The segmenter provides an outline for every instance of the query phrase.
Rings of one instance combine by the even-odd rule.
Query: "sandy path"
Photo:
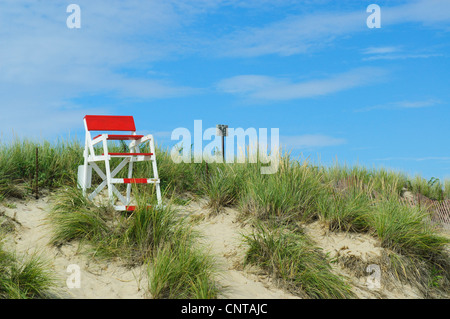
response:
[[[203,243],[206,247],[210,247],[210,253],[215,256],[220,268],[220,276],[219,281],[225,288],[225,294],[222,298],[243,299],[290,299],[298,297],[277,288],[268,276],[262,274],[256,269],[249,268],[243,269],[242,264],[244,257],[245,249],[242,245],[242,234],[247,234],[251,231],[249,227],[243,227],[236,220],[237,212],[232,209],[228,209],[216,216],[208,218],[208,211],[204,209],[202,202],[194,202],[185,208],[193,215],[204,217],[196,226],[203,236]]]
[[[51,264],[58,281],[57,296],[64,298],[92,299],[99,298],[143,298],[145,293],[144,287],[146,281],[142,275],[143,271],[139,268],[129,269],[120,266],[119,263],[99,261],[89,258],[79,252],[77,243],[64,245],[60,248],[53,247],[48,244],[51,234],[51,228],[46,219],[51,208],[51,197],[43,197],[38,200],[30,199],[23,201],[14,201],[12,208],[4,207],[0,209],[5,211],[5,215],[15,219],[19,223],[16,223],[16,231],[8,235],[5,245],[20,254],[30,255],[36,253],[48,260]],[[80,270],[80,288],[68,288],[66,282],[70,274],[67,270],[68,266],[73,264],[78,265]]]

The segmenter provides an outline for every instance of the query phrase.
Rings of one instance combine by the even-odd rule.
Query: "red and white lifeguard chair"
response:
[[[92,200],[107,186],[109,200],[116,210],[123,211],[131,211],[135,209],[135,206],[131,206],[131,184],[155,184],[158,206],[161,204],[160,181],[158,175],[155,151],[154,140],[152,135],[137,135],[133,116],[116,116],[94,115],[85,115],[84,120],[86,134],[85,138],[84,165],[79,166],[78,171],[78,185],[82,188],[84,196],[88,196],[88,200]],[[143,161],[152,161],[153,177],[145,178],[133,178],[133,163]],[[108,149],[108,141],[118,141],[129,141],[128,148],[130,152],[118,153],[111,153]],[[101,177],[102,181],[93,192],[87,195],[87,190],[91,187],[92,169]],[[94,131],[109,132],[119,131],[118,132],[128,131],[131,134],[115,134],[103,133],[92,138],[90,133]],[[115,176],[128,164],[128,174],[127,178],[116,178]],[[122,195],[114,184],[127,184],[126,195]],[[140,152],[140,145],[146,142],[149,143],[150,153],[145,153]],[[113,170],[110,162],[112,158],[124,158]],[[103,151],[101,155],[95,153],[94,145],[102,143]],[[103,161],[105,164],[105,172],[96,164]],[[114,194],[123,205],[115,205]]]

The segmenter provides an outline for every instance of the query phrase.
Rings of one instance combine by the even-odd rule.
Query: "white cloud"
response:
[[[401,48],[399,47],[395,47],[391,46],[389,47],[370,47],[363,50],[362,51],[363,54],[384,54],[396,52],[401,51]]]
[[[249,28],[235,32],[220,39],[217,45],[219,49],[218,53],[225,55],[251,57],[269,54],[278,54],[284,56],[308,52],[312,48],[326,44],[337,36],[351,32],[356,29],[360,31],[367,27],[360,21],[365,21],[364,12],[355,12],[353,13],[328,13],[306,16],[292,16],[280,21],[258,28]]]
[[[401,101],[382,104],[372,106],[356,110],[356,112],[363,112],[375,110],[379,110],[384,109],[384,110],[403,109],[415,109],[431,107],[438,105],[442,103],[442,101],[437,99],[427,99],[429,100],[411,101]]]
[[[341,145],[347,142],[345,139],[332,137],[330,136],[318,134],[310,134],[312,135],[288,136],[280,136],[280,144],[285,147],[289,149],[305,149],[326,147],[335,146]]]
[[[253,57],[270,54],[277,54],[283,56],[306,53],[328,45],[336,39],[353,35],[367,30],[366,22],[368,15],[364,10],[341,12],[322,12],[305,15],[292,15],[282,20],[270,23],[261,27],[250,27],[236,31],[221,38],[216,43],[216,54],[228,56]],[[428,27],[437,27],[449,31],[450,13],[450,1],[444,0],[420,0],[393,6],[381,6],[382,29],[392,25],[407,23],[415,23],[424,25]],[[387,50],[396,48],[383,48]]]
[[[431,100],[419,101],[412,101],[414,102],[408,101],[404,101],[395,103],[395,106],[401,108],[421,108],[434,106],[441,103],[441,101],[440,100],[430,99]]]
[[[288,100],[306,98],[331,94],[357,87],[367,85],[382,80],[387,73],[384,69],[376,68],[359,68],[343,73],[329,76],[328,78],[295,83],[290,80],[258,75],[245,75],[237,76],[221,80],[217,85],[217,89],[223,92],[227,93],[240,95],[251,99],[274,100]]]
[[[382,7],[382,25],[391,25],[403,23],[420,23],[427,26],[441,27],[449,22],[450,22],[450,2],[446,0],[415,0],[401,5],[390,7]]]
[[[427,52],[420,48],[420,51],[416,50],[408,50],[398,46],[382,46],[380,47],[370,47],[362,50],[362,54],[371,56],[363,57],[363,61],[386,60],[412,59],[426,58],[437,57],[443,56],[443,54]]]
[[[411,59],[415,59],[424,58],[422,59],[434,57],[440,57],[444,55],[442,54],[393,54],[391,55],[379,55],[366,58],[362,59],[366,61],[381,60],[396,60]]]

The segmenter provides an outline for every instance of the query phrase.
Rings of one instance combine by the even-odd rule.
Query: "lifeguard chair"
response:
[[[160,181],[158,175],[154,143],[153,135],[137,135],[133,116],[116,116],[94,115],[85,115],[84,120],[86,134],[85,138],[84,165],[79,166],[78,171],[78,184],[82,189],[84,196],[88,196],[88,200],[92,200],[107,186],[109,200],[116,210],[123,211],[131,211],[135,209],[135,206],[131,206],[131,184],[155,184],[158,206],[161,202]],[[133,178],[133,163],[143,161],[152,161],[153,177],[145,178]],[[119,141],[129,141],[128,148],[129,152],[117,153],[111,153],[108,149],[108,141]],[[87,195],[87,189],[91,188],[92,174],[93,169],[100,177],[102,181],[93,192]],[[127,131],[131,134],[115,134],[103,133],[91,138],[91,131],[112,132],[116,131],[121,132]],[[116,178],[116,175],[128,164],[128,174],[127,178]],[[120,193],[114,184],[127,184],[125,196]],[[145,153],[140,152],[140,145],[147,142],[149,143],[150,153]],[[111,169],[111,158],[124,158],[112,171]],[[96,154],[93,146],[102,143],[103,154]],[[105,164],[105,172],[96,164],[103,161]],[[114,194],[123,205],[115,205]]]

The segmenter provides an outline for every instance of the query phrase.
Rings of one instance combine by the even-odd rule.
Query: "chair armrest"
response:
[[[144,135],[112,135],[108,134],[107,140],[137,140],[141,139]],[[95,137],[94,138],[95,140],[98,136],[99,137],[103,135],[101,134]]]
[[[147,134],[149,135],[144,136],[137,140],[130,142],[129,148],[130,146],[130,148],[135,147],[138,145],[150,140],[154,138],[153,137],[151,134]]]
[[[92,143],[92,145],[95,145],[103,141],[106,141],[108,138],[108,134],[103,134],[99,135],[93,138]]]

